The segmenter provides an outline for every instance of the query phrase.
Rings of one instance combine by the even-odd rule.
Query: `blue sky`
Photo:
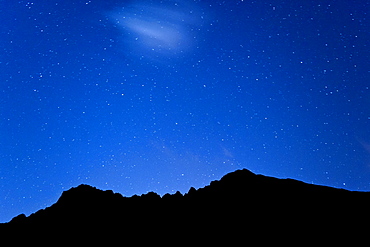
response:
[[[4,222],[21,213],[29,214],[54,203],[63,191],[83,183],[103,189],[110,189],[128,196],[154,191],[160,194],[186,191],[191,187],[201,187],[231,171],[245,167],[256,173],[283,178],[287,177],[351,190],[369,190],[370,138],[369,51],[368,46],[369,34],[369,1],[269,1],[100,1],[63,1],[5,1],[0,10],[3,24],[0,28],[2,52],[0,58],[0,116],[0,221]]]

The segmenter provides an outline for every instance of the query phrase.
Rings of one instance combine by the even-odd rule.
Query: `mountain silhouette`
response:
[[[179,192],[162,196],[152,192],[139,196],[125,197],[110,190],[105,191],[83,184],[63,192],[57,202],[51,206],[36,212],[27,217],[23,214],[14,217],[11,221],[0,225],[3,240],[11,236],[15,244],[22,240],[30,244],[33,240],[39,242],[52,238],[58,243],[68,239],[85,243],[96,243],[101,240],[106,244],[130,239],[137,245],[160,243],[169,243],[176,238],[172,245],[187,244],[215,244],[226,243],[230,245],[244,241],[261,240],[276,243],[277,239],[285,240],[299,238],[302,243],[307,243],[313,239],[324,241],[334,232],[336,237],[330,240],[330,244],[339,239],[337,235],[348,236],[349,232],[359,232],[367,230],[368,212],[370,208],[370,193],[351,191],[324,186],[309,184],[291,179],[281,179],[255,174],[246,169],[232,172],[202,188],[197,189],[193,188],[183,195]],[[345,228],[346,235],[341,235]]]

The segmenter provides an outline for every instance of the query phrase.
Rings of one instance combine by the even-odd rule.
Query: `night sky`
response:
[[[154,191],[161,194],[187,191],[192,186],[198,189],[236,169],[246,168],[255,173],[282,178],[292,178],[307,182],[352,190],[370,190],[370,24],[369,20],[370,2],[366,0],[243,1],[197,0],[160,1],[90,0],[58,0],[12,1],[2,0],[0,7],[0,72],[0,222],[4,222],[21,213],[29,214],[56,202],[63,191],[83,183],[102,189],[109,189],[127,196]]]

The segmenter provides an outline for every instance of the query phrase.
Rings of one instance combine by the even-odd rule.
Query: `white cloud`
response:
[[[109,13],[111,19],[120,30],[122,35],[121,41],[125,50],[139,56],[159,58],[163,56],[175,56],[186,53],[191,51],[194,47],[199,29],[204,23],[204,14],[198,5],[189,1],[164,1],[152,3],[151,1],[138,1],[138,2],[115,10]]]

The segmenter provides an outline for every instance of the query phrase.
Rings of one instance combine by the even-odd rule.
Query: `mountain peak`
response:
[[[221,178],[221,181],[230,180],[241,180],[252,179],[257,175],[255,174],[249,170],[244,168],[245,169],[237,170],[236,170],[225,175]]]
[[[160,234],[164,232],[175,234],[189,232],[188,226],[192,226],[192,231],[197,232],[204,230],[221,234],[238,231],[242,228],[246,231],[252,231],[248,226],[273,225],[282,222],[290,227],[290,231],[304,227],[307,222],[322,222],[323,220],[332,227],[337,226],[327,222],[328,219],[335,221],[340,211],[342,219],[352,219],[354,212],[367,211],[370,200],[369,193],[354,192],[323,186],[313,185],[291,179],[279,179],[255,174],[245,168],[230,173],[202,188],[196,189],[192,187],[185,195],[178,193],[171,195],[167,194],[162,197],[153,192],[139,196],[125,197],[110,190],[104,191],[88,185],[83,184],[65,191],[54,205],[28,216],[20,215],[14,218],[10,223],[0,224],[0,230],[19,228],[26,229],[76,229],[97,229],[124,232],[130,236],[136,236],[140,238],[141,234]],[[242,222],[248,222],[248,224],[239,224]],[[280,232],[278,228],[273,230]]]

